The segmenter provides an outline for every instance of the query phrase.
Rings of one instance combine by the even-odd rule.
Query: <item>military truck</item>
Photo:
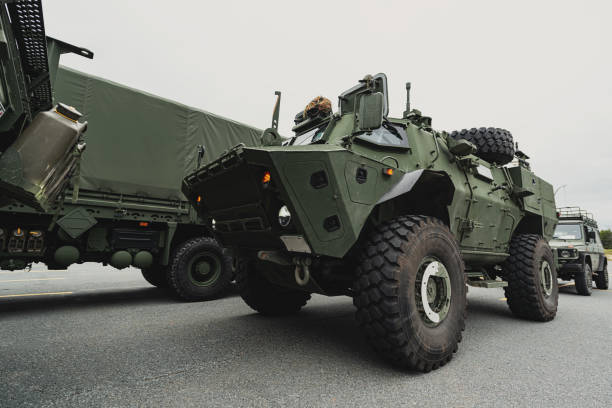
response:
[[[607,267],[607,260],[599,233],[597,223],[592,214],[578,207],[563,207],[558,209],[559,221],[550,244],[556,254],[558,277],[564,280],[574,280],[576,290],[580,295],[588,296],[592,294],[594,280],[598,289],[608,289],[609,281]]]
[[[25,157],[38,165],[37,157],[61,148],[61,160],[72,160],[59,174],[53,190],[42,188],[29,195],[22,194],[27,200],[17,201],[18,195],[2,196],[0,207],[0,269],[9,270],[23,269],[35,262],[42,262],[50,269],[63,269],[74,263],[97,262],[120,269],[132,266],[140,268],[145,279],[154,286],[166,288],[173,294],[185,300],[201,300],[219,296],[229,285],[234,275],[232,257],[212,238],[210,219],[201,217],[190,207],[179,189],[183,176],[238,143],[253,145],[258,143],[261,131],[221,117],[70,69],[58,66],[59,55],[52,57],[54,48],[62,50],[69,46],[48,38],[50,83],[47,95],[65,103],[46,115],[74,130],[69,143],[59,145],[43,124],[35,128],[41,132]],[[11,175],[19,167],[8,148],[0,159],[0,173],[3,181],[21,180]],[[79,134],[88,125],[86,150],[82,144],[71,147]],[[41,3],[28,1],[9,4],[9,8]],[[44,42],[36,48],[43,51],[37,58],[46,63]],[[33,163],[23,166],[26,176]],[[9,118],[9,110],[1,120]]]
[[[376,351],[396,365],[426,372],[446,364],[457,350],[465,326],[467,284],[479,287],[503,287],[512,313],[530,320],[550,321],[557,312],[558,288],[553,252],[548,244],[557,223],[552,185],[532,173],[526,153],[516,151],[510,132],[494,128],[480,128],[449,133],[432,129],[432,119],[407,105],[402,118],[389,118],[387,79],[384,73],[367,77],[339,96],[339,111],[333,114],[325,98],[317,98],[295,118],[294,137],[284,142],[278,133],[279,98],[271,127],[263,132],[264,147],[237,147],[186,177],[183,182],[183,192],[200,214],[215,219],[215,234],[222,244],[234,249],[240,260],[236,280],[241,296],[249,306],[265,316],[298,312],[314,294],[352,296],[357,320]]]

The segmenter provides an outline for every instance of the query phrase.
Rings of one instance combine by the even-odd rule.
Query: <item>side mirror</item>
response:
[[[589,240],[595,242],[596,240],[596,236],[594,231],[588,231],[587,236]]]
[[[359,99],[358,124],[358,129],[361,131],[367,131],[379,128],[382,125],[384,112],[384,100],[382,92],[376,92],[374,93],[361,95]]]

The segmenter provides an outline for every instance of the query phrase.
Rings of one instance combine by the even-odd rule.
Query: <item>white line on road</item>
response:
[[[59,280],[61,280],[66,279],[63,277],[57,277],[53,278],[37,278],[25,279],[5,280],[0,280],[0,283],[15,282],[37,281]]]
[[[4,298],[23,297],[39,296],[50,295],[65,295],[74,293],[72,292],[48,292],[46,293],[36,293],[24,294],[4,295],[0,295],[0,298]]]

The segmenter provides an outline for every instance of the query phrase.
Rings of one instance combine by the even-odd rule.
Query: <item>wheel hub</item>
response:
[[[417,305],[422,320],[429,326],[438,326],[446,317],[450,308],[451,294],[451,288],[450,277],[446,268],[443,263],[434,258],[428,257],[422,263],[418,271],[415,290]]]
[[[221,261],[216,255],[204,253],[200,255],[191,262],[188,267],[189,269],[189,277],[192,283],[198,286],[208,286],[214,283],[221,274]]]
[[[553,281],[553,277],[552,270],[549,263],[545,260],[543,260],[540,269],[540,275],[542,287],[546,296],[550,296],[552,294],[554,282]]]

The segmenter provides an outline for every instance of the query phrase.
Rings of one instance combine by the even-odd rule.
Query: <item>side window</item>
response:
[[[596,242],[599,245],[603,246],[599,233],[600,232],[596,230],[595,232]]]
[[[382,126],[376,129],[357,136],[357,139],[367,142],[382,146],[401,148],[408,149],[409,147],[406,131],[403,126],[389,123],[390,122],[385,122]]]

